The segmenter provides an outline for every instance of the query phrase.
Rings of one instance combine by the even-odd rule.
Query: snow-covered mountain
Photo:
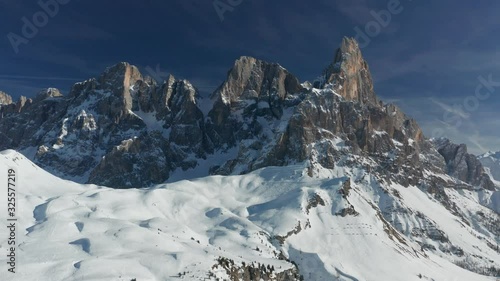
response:
[[[13,101],[11,96],[1,91],[0,92],[0,105],[5,105],[3,104],[7,105],[12,103]]]
[[[487,172],[494,181],[500,182],[500,152],[488,152],[478,157],[482,164],[486,169]]]
[[[438,280],[491,280],[500,275],[500,184],[492,179],[477,157],[467,152],[467,147],[445,139],[426,139],[417,122],[393,105],[384,103],[377,98],[368,66],[355,40],[345,38],[331,63],[316,81],[302,83],[281,65],[243,56],[235,62],[221,86],[208,98],[201,98],[192,83],[171,76],[161,83],[142,75],[136,67],[127,63],[120,63],[107,69],[100,77],[76,84],[67,96],[53,88],[42,91],[33,99],[22,98],[14,104],[5,93],[0,108],[0,150],[5,150],[0,164],[18,167],[22,185],[19,190],[25,230],[20,250],[30,254],[24,263],[40,276],[58,273],[56,280],[131,280],[169,280],[175,277],[187,280],[214,280],[217,276],[225,280]],[[50,257],[35,249],[42,241],[60,253]],[[51,264],[36,265],[43,260]]]
[[[457,208],[455,214],[424,190],[414,186],[407,187],[379,178],[359,164],[328,169],[316,165],[312,172],[309,165],[291,165],[284,167],[268,167],[240,176],[213,176],[161,185],[154,188],[119,190],[91,185],[83,185],[60,179],[44,171],[19,153],[8,150],[0,154],[0,170],[16,169],[19,179],[17,195],[19,205],[18,258],[19,269],[13,280],[218,280],[366,280],[476,280],[496,280],[461,268],[499,276],[500,255],[498,245],[498,215],[479,204],[477,191],[446,189],[445,194]],[[7,231],[3,226],[0,230],[0,245],[6,245]],[[490,224],[484,224],[484,218],[491,218]]]
[[[417,185],[427,180],[422,172],[424,167],[437,172],[450,172],[448,168],[462,161],[458,154],[441,155],[435,145],[426,139],[416,121],[406,115],[396,106],[382,103],[375,94],[370,72],[354,39],[345,38],[334,59],[315,83],[302,83],[281,65],[243,56],[236,61],[222,85],[207,99],[201,98],[196,89],[189,81],[177,79],[171,76],[162,84],[142,75],[136,67],[123,62],[109,68],[97,79],[91,79],[74,85],[69,94],[64,95],[56,89],[48,89],[41,92],[33,99],[21,98],[18,102],[0,106],[0,150],[13,149],[20,151],[37,164],[58,176],[82,183],[90,183],[119,188],[150,186],[170,179],[189,178],[195,173],[201,176],[215,174],[224,175],[246,173],[266,166],[284,166],[309,160],[316,155],[320,165],[329,168],[334,167],[344,154],[338,148],[339,142],[352,149],[348,151],[381,164],[374,168],[404,185]],[[458,178],[466,183],[490,190],[495,188],[479,162],[475,164],[471,155],[465,165],[470,173]]]

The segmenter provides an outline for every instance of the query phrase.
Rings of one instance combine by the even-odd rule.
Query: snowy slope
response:
[[[484,167],[486,172],[490,177],[494,183],[498,188],[491,196],[489,200],[487,201],[485,205],[488,206],[500,214],[500,152],[489,152],[478,157]]]
[[[229,274],[217,260],[222,257],[233,261],[236,268],[251,264],[260,264],[275,268],[271,276],[296,270],[294,262],[305,280],[450,280],[496,280],[496,278],[478,275],[454,265],[459,260],[447,253],[446,244],[458,247],[466,253],[462,260],[472,261],[474,255],[482,257],[474,260],[478,267],[500,267],[500,254],[485,244],[500,242],[486,229],[475,229],[418,188],[387,185],[357,167],[337,167],[331,171],[316,167],[311,178],[306,164],[279,168],[269,167],[242,176],[215,176],[167,184],[145,189],[118,190],[90,185],[82,185],[59,179],[44,171],[15,151],[5,151],[0,154],[0,182],[5,183],[5,171],[10,168],[16,168],[19,180],[17,195],[19,208],[18,251],[18,273],[9,276],[2,261],[2,280],[141,280],[213,280],[217,277],[229,281]],[[471,191],[450,190],[446,191],[451,200],[465,210],[461,214],[481,212],[488,215],[488,210],[480,205],[477,196]],[[429,240],[425,247],[417,243],[422,236],[415,229],[425,229],[425,221],[445,232],[448,244]],[[7,234],[5,227],[0,227],[0,244],[5,252]],[[5,192],[2,191],[0,209],[6,210]],[[278,258],[280,252],[290,261]],[[5,212],[1,212],[1,221],[5,222]],[[392,207],[401,211],[388,212]],[[467,220],[475,221],[472,214]]]

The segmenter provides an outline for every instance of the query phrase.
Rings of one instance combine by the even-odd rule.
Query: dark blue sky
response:
[[[22,36],[23,16],[32,22],[35,14],[43,25],[42,7],[36,1],[0,0],[1,39],[0,89],[17,98],[21,95],[32,96],[43,87],[57,87],[66,93],[73,83],[99,75],[106,67],[121,61],[127,61],[140,67],[144,73],[159,66],[161,70],[191,80],[204,94],[213,91],[225,78],[226,73],[236,58],[245,55],[280,63],[303,81],[315,79],[330,62],[343,36],[356,36],[356,29],[365,30],[368,26],[371,36],[363,48],[363,53],[371,68],[377,93],[384,101],[399,104],[405,112],[419,121],[428,137],[445,135],[457,142],[467,143],[473,152],[480,153],[486,150],[500,150],[500,47],[500,2],[495,0],[459,1],[401,0],[358,0],[265,1],[261,0],[150,0],[136,1],[60,0],[59,10],[30,39],[19,44],[17,54],[11,43],[12,33]],[[386,23],[373,25],[374,13],[392,16]],[[228,10],[223,13],[223,20],[214,7],[214,2],[222,9],[225,4]],[[489,86],[482,86],[479,77],[492,80]]]

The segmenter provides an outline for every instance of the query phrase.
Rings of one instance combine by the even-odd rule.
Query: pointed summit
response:
[[[358,44],[356,40],[352,38],[344,37],[340,47],[336,52],[333,63],[324,71],[319,87],[323,88],[330,84],[333,86],[337,93],[344,97],[347,100],[356,101],[365,104],[379,105],[379,101],[374,92],[372,79],[367,62],[364,59]]]
[[[99,82],[104,86],[108,85],[114,88],[119,87],[123,87],[127,88],[133,85],[137,80],[141,80],[143,79],[141,74],[137,67],[126,62],[121,62],[113,66],[107,68],[104,72],[99,78]]]
[[[280,119],[288,101],[296,100],[296,97],[303,89],[298,79],[279,64],[275,63],[271,63],[250,57],[243,56],[236,60],[232,68],[228,73],[226,80],[211,96],[214,101],[214,105],[208,116],[213,124],[212,139],[215,144],[227,143],[231,146],[235,144],[238,137],[235,135],[247,135],[252,133],[247,131],[248,127],[243,126],[236,120],[243,119],[255,120],[258,117],[266,117],[276,119]]]
[[[58,89],[54,88],[46,88],[48,89],[44,89],[39,92],[34,99],[33,102],[38,102],[44,100],[48,98],[53,98],[62,97],[63,95]]]
[[[227,79],[215,93],[212,97],[219,98],[226,103],[233,103],[242,99],[263,98],[276,95],[280,99],[285,99],[288,94],[292,94],[301,90],[300,81],[280,65],[276,63],[271,63],[247,56],[241,56],[234,64],[232,68],[228,73]]]

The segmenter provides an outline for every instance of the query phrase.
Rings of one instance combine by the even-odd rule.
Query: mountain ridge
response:
[[[345,37],[331,64],[324,70],[322,78],[314,82],[312,87],[307,87],[281,65],[243,56],[236,60],[226,79],[210,97],[211,108],[205,109],[200,108],[200,94],[188,80],[177,80],[172,74],[163,83],[142,75],[137,67],[124,62],[109,67],[98,77],[75,84],[68,95],[64,96],[56,89],[47,89],[32,99],[21,98],[18,102],[1,106],[0,128],[9,133],[0,140],[0,149],[13,148],[27,153],[36,163],[60,176],[113,187],[125,188],[140,185],[161,183],[177,172],[197,168],[199,161],[215,157],[223,160],[221,164],[207,167],[204,175],[243,173],[267,166],[283,165],[310,160],[317,149],[326,150],[318,160],[322,166],[331,167],[346,153],[336,150],[335,143],[342,139],[353,153],[365,155],[398,169],[403,168],[405,172],[393,177],[405,184],[417,184],[422,177],[423,162],[427,161],[438,170],[445,169],[447,164],[444,158],[424,136],[416,121],[408,117],[394,105],[385,105],[376,97],[370,72],[356,41]],[[459,178],[467,184],[477,185],[490,190],[494,188],[480,164],[475,163],[476,172],[471,176]],[[73,157],[74,151],[79,151],[77,158]],[[58,165],[66,161],[73,165]]]
[[[465,145],[457,145],[446,139],[427,139],[416,121],[393,104],[385,104],[377,98],[368,66],[355,40],[345,38],[332,61],[318,80],[312,83],[302,83],[283,66],[249,57],[241,57],[235,61],[225,80],[208,99],[201,98],[195,86],[188,81],[170,76],[161,83],[141,74],[137,67],[123,62],[107,68],[101,76],[75,84],[66,96],[55,89],[44,90],[32,99],[22,98],[18,102],[0,106],[0,150],[15,149],[44,169],[61,178],[83,183],[128,190],[115,193],[130,194],[149,186],[151,191],[165,183],[177,186],[207,179],[211,182],[230,181],[231,185],[219,185],[230,189],[232,185],[248,186],[240,192],[251,194],[250,189],[271,194],[273,199],[262,197],[257,205],[238,206],[243,209],[231,210],[240,222],[258,218],[258,228],[271,237],[275,250],[282,249],[285,254],[278,256],[278,260],[299,262],[302,253],[297,249],[299,233],[306,233],[307,239],[313,239],[307,231],[310,225],[321,233],[326,233],[324,220],[347,227],[344,220],[375,220],[384,238],[398,251],[409,252],[411,256],[424,257],[429,254],[476,273],[498,275],[498,244],[500,240],[500,185],[492,180],[476,156],[469,154]],[[277,190],[262,189],[245,184],[261,172],[276,171],[269,186]],[[345,276],[325,265],[319,269],[323,276],[334,276],[342,281]],[[250,270],[247,263],[228,268],[229,261],[221,259],[218,265],[234,271]],[[312,244],[310,253],[320,265],[326,261],[317,256],[321,249]],[[279,216],[291,218],[295,215],[304,219],[298,222],[292,219],[286,221],[286,225],[279,224]],[[451,224],[454,230],[470,237],[474,243],[464,240],[448,229]],[[281,177],[285,174],[305,185],[295,185]],[[64,204],[74,199],[85,202],[85,198],[70,197],[57,201]],[[297,267],[300,272],[314,274],[303,264]],[[232,223],[223,224],[232,230],[240,229]],[[271,226],[268,219],[280,213]],[[315,213],[319,207],[328,217]],[[436,217],[429,206],[442,215]],[[101,208],[108,208],[105,201],[101,201]],[[471,247],[475,242],[483,248]],[[202,197],[203,203],[212,200]],[[424,201],[426,208],[417,204]],[[216,222],[215,229],[223,226]],[[280,225],[280,231],[272,230]]]

